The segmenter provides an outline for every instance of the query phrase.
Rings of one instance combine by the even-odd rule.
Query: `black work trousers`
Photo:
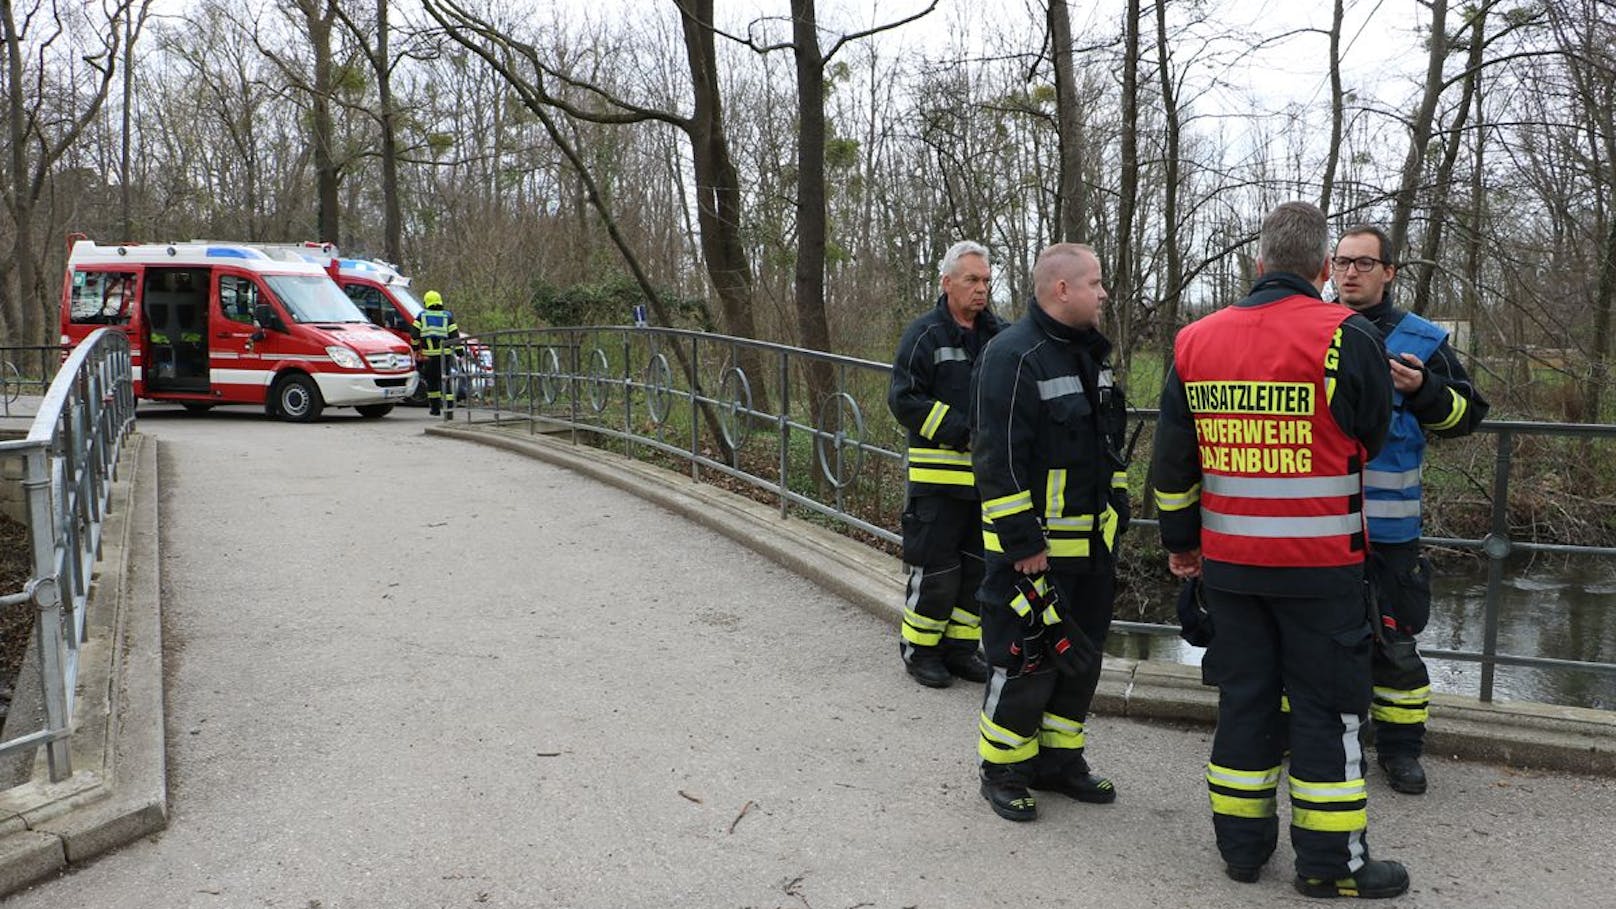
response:
[[[985,769],[1010,770],[1029,781],[1042,777],[1058,777],[1082,758],[1086,743],[1086,720],[1101,673],[1101,660],[1095,660],[1092,671],[1079,677],[1058,672],[1049,658],[1040,659],[1041,639],[1027,639],[1028,629],[1006,600],[982,604],[982,640],[985,657],[992,667],[979,720],[979,754]],[[1063,617],[1076,624],[1099,652],[1103,650],[1114,609],[1115,583],[1114,570],[1089,573],[1049,571],[1045,577],[1058,596]],[[999,574],[1014,573],[1011,567],[995,565],[988,570]],[[1005,589],[1010,582],[984,584],[984,589]]]
[[[1219,688],[1218,720],[1207,777],[1218,848],[1227,864],[1250,868],[1261,867],[1277,844],[1277,799],[1287,729],[1290,751],[1291,838],[1299,875],[1341,879],[1360,869],[1367,857],[1364,757],[1358,736],[1369,707],[1372,634],[1363,590],[1353,589],[1321,597],[1274,597],[1245,594],[1207,587],[1203,595],[1217,632],[1202,663],[1204,679]],[[1289,694],[1290,714],[1281,713],[1281,694]]]
[[[1373,698],[1371,707],[1376,747],[1380,757],[1421,756],[1430,701],[1430,681],[1427,667],[1418,651],[1415,636],[1423,631],[1429,619],[1431,602],[1430,565],[1421,555],[1418,540],[1398,544],[1373,543],[1367,567],[1382,621],[1373,659]]]
[[[983,576],[982,521],[979,500],[940,495],[912,495],[902,516],[903,556],[908,571],[901,634],[906,659],[913,649],[946,645],[975,651],[981,636],[979,610],[975,594]]]
[[[421,379],[426,383],[428,401],[432,413],[438,413],[441,406],[446,405],[449,409],[453,409],[454,399],[453,394],[445,395],[443,388],[446,370],[445,363],[447,352],[424,356],[421,371]]]

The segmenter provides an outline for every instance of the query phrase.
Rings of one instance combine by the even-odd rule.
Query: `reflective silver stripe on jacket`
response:
[[[1366,486],[1379,489],[1394,490],[1410,489],[1421,485],[1423,466],[1401,472],[1392,472],[1376,470],[1365,470],[1364,475],[1364,481]]]
[[[951,361],[969,361],[969,356],[963,348],[953,347],[940,347],[935,350],[933,356],[933,365]]]
[[[1364,503],[1364,513],[1371,518],[1386,518],[1393,519],[1415,517],[1421,516],[1421,504],[1419,500],[1390,500],[1366,499]]]
[[[1205,530],[1236,536],[1272,538],[1315,538],[1352,534],[1363,532],[1363,519],[1360,513],[1322,516],[1286,517],[1227,514],[1202,508],[1202,525]]]
[[[1301,499],[1334,496],[1350,496],[1361,492],[1358,475],[1297,477],[1292,478],[1274,477],[1234,477],[1216,474],[1206,474],[1203,478],[1203,488],[1206,493],[1232,497],[1270,499]]]
[[[1066,395],[1082,393],[1082,388],[1079,378],[1073,374],[1040,381],[1037,384],[1041,400],[1048,400]]]

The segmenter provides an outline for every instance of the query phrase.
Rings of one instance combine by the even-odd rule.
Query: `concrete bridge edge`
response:
[[[103,528],[101,555],[92,578],[87,615],[87,640],[82,644],[71,754],[73,774],[61,782],[49,782],[42,751],[36,758],[32,780],[0,793],[0,897],[166,827],[167,819],[163,660],[160,610],[159,488],[156,438],[134,433],[128,438],[118,464]]]
[[[781,517],[779,509],[663,469],[601,449],[561,441],[527,431],[526,423],[428,427],[427,434],[492,446],[546,462],[612,485],[715,531],[817,583],[894,626],[900,622],[903,576],[900,560],[801,518]],[[1484,703],[1474,698],[1440,694],[1433,696],[1426,751],[1432,754],[1527,769],[1616,776],[1616,712],[1521,701]],[[1167,662],[1107,658],[1095,704],[1098,713],[1142,719],[1208,725],[1216,722],[1217,691],[1202,684],[1198,668]]]

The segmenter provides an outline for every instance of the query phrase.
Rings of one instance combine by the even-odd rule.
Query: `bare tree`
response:
[[[109,94],[123,38],[121,24],[131,0],[124,0],[106,8],[104,18],[93,18],[88,7],[76,10],[80,18],[70,24],[57,4],[36,3],[23,11],[21,20],[12,0],[0,0],[0,38],[4,44],[8,165],[2,188],[5,205],[15,227],[10,252],[0,264],[0,336],[28,344],[43,343],[52,308],[41,284],[40,254],[35,247],[35,212],[57,162],[73,148],[88,125],[94,121]],[[78,59],[61,70],[52,70],[53,56],[71,35],[83,35],[88,32],[85,46],[67,48],[65,53]],[[135,17],[143,25],[149,10],[150,0],[140,0]],[[65,102],[62,110],[48,107],[51,95]],[[38,57],[31,68],[25,59],[30,52]],[[81,62],[88,72],[76,68]]]
[[[1443,78],[1444,67],[1449,51],[1449,38],[1446,31],[1447,0],[1429,0],[1430,15],[1427,66],[1422,96],[1411,123],[1409,143],[1401,173],[1401,183],[1394,196],[1394,210],[1389,235],[1393,260],[1401,261],[1405,255],[1410,224],[1423,171],[1426,149],[1431,139],[1434,118],[1445,84]]]
[[[1066,242],[1084,242],[1086,238],[1087,184],[1083,178],[1084,162],[1084,141],[1082,111],[1074,73],[1073,42],[1067,0],[1049,0],[1047,7],[1047,28],[1049,39],[1049,51],[1055,76],[1059,159],[1059,178],[1056,198],[1058,217],[1059,239]]]
[[[1340,55],[1341,30],[1344,13],[1344,0],[1334,0],[1332,22],[1329,32],[1329,74],[1331,98],[1331,132],[1326,154],[1319,206],[1326,214],[1330,213],[1335,180],[1340,158],[1344,111],[1344,99],[1341,76]]]

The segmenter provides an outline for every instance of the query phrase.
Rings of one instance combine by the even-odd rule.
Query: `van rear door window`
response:
[[[70,303],[70,321],[75,324],[119,325],[127,323],[130,319],[135,288],[135,276],[134,272],[109,271],[74,271]]]

